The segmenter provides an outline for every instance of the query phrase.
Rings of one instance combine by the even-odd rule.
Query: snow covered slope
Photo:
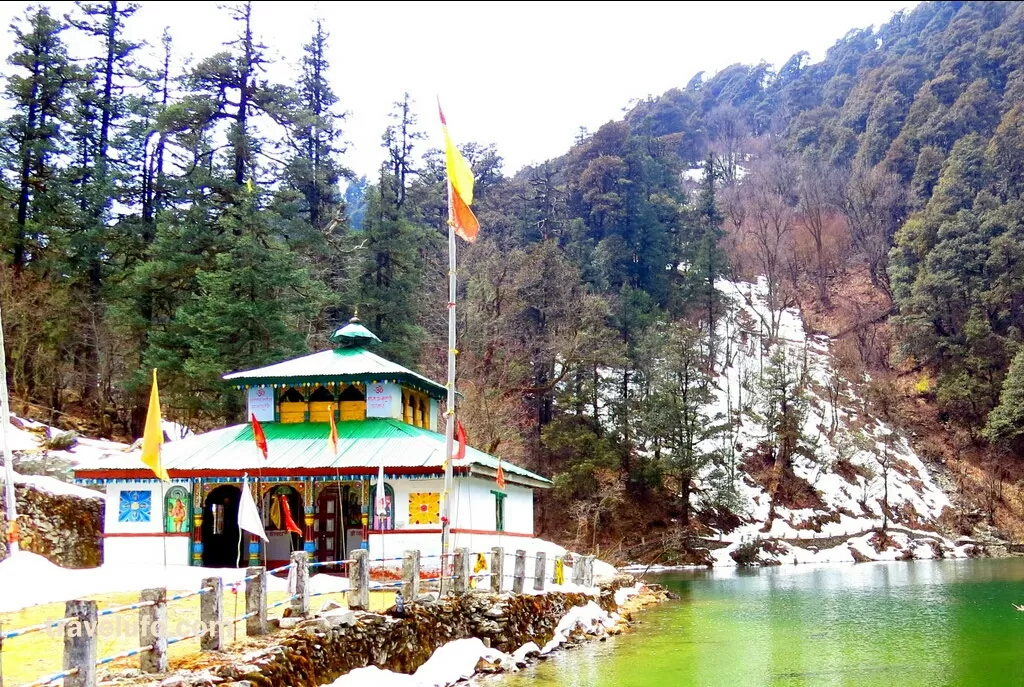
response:
[[[836,538],[851,537],[823,559],[819,553],[793,552],[783,543],[775,553],[762,552],[762,558],[784,560],[855,560],[858,554],[873,560],[903,556],[963,555],[963,550],[934,535],[934,522],[951,503],[907,441],[897,430],[871,415],[853,388],[838,377],[828,336],[807,336],[798,310],[792,309],[773,311],[768,305],[768,285],[763,278],[755,284],[722,280],[717,285],[728,305],[728,314],[720,319],[717,329],[718,349],[714,401],[708,413],[732,427],[705,449],[719,449],[737,470],[735,508],[746,522],[738,529],[721,535],[733,544],[714,553],[717,563],[735,565],[729,554],[756,537],[810,540],[834,547]],[[797,508],[777,503],[772,517],[771,498],[763,483],[740,471],[745,460],[748,467],[759,446],[772,439],[764,420],[764,382],[774,361],[777,366],[783,355],[790,374],[804,377],[806,409],[801,428],[807,455],[795,455],[791,473],[811,487],[813,507]],[[873,541],[882,551],[867,545],[868,531],[882,526],[884,503],[888,502],[888,526],[907,529],[889,541]],[[928,540],[938,541],[938,550]]]

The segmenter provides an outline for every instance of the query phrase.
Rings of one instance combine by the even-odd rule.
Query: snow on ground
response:
[[[763,277],[755,283],[720,280],[716,285],[730,307],[718,325],[717,377],[708,414],[722,423],[731,420],[735,428],[702,448],[731,454],[738,477],[735,481],[737,507],[747,524],[722,536],[733,545],[713,552],[716,565],[736,565],[728,554],[744,541],[757,537],[799,539],[854,536],[881,526],[886,481],[890,510],[903,515],[890,517],[889,523],[917,531],[935,521],[950,502],[902,434],[866,413],[865,405],[848,384],[837,379],[828,336],[807,336],[798,309],[774,310],[768,306],[768,284]],[[795,372],[803,369],[808,379],[808,408],[802,429],[813,458],[797,455],[793,461],[793,474],[810,484],[824,502],[824,508],[792,510],[778,506],[769,530],[762,532],[771,507],[769,494],[741,471],[738,465],[744,454],[769,438],[764,424],[756,418],[759,379],[776,351],[781,351]],[[795,554],[795,558],[853,560],[846,545],[829,552]],[[764,350],[763,337],[774,330],[777,342],[771,351]],[[852,481],[835,471],[839,462]],[[702,476],[709,483],[710,472]]]
[[[220,577],[225,585],[239,584],[245,576],[245,568],[207,568],[195,566],[170,565],[165,568],[160,566],[123,566],[105,565],[97,568],[79,569],[62,568],[35,554],[22,551],[0,562],[0,590],[19,590],[17,594],[0,593],[0,612],[8,612],[35,605],[61,601],[93,595],[124,592],[163,587],[178,592],[199,590],[205,577]],[[348,587],[348,579],[319,574],[310,579],[311,593],[345,591]],[[287,579],[275,576],[268,576],[268,591],[288,591]]]
[[[73,496],[81,498],[89,498],[104,499],[104,494],[95,490],[67,483],[52,477],[33,475],[24,475],[14,472],[14,483],[17,485],[30,486],[38,490],[59,496]]]
[[[128,445],[118,442],[100,439],[94,439],[78,436],[73,446],[66,450],[54,450],[45,448],[44,440],[64,431],[40,422],[20,418],[12,415],[6,433],[7,444],[10,450],[16,454],[16,458],[25,458],[46,457],[66,461],[70,464],[91,463],[113,453],[127,452],[132,448]],[[173,427],[177,427],[172,423],[164,423]],[[4,452],[0,448],[0,456]]]
[[[566,642],[572,633],[578,629],[591,634],[602,635],[606,630],[615,626],[619,619],[617,614],[609,614],[592,601],[586,605],[571,608],[560,620],[555,630],[553,639],[542,648],[531,642],[524,645],[509,655],[488,647],[478,638],[459,639],[439,647],[426,662],[410,675],[384,670],[372,665],[351,671],[331,683],[329,687],[446,687],[473,676],[480,660],[502,664],[506,670],[515,670],[515,666],[524,662],[527,656],[536,653],[546,655]]]
[[[374,687],[446,687],[475,674],[477,664],[481,659],[494,663],[510,664],[514,659],[508,655],[485,646],[480,638],[467,638],[452,641],[438,648],[429,659],[412,674],[397,673],[374,666],[368,666],[350,671],[330,684],[334,687],[354,687],[370,685]]]

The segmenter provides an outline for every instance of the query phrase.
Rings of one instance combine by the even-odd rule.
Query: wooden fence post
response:
[[[572,583],[583,587],[583,571],[582,556],[575,553],[572,558]]]
[[[97,603],[92,600],[72,600],[66,602],[66,612],[65,617],[68,622],[64,626],[64,641],[63,670],[79,669],[76,673],[64,678],[64,686],[69,687],[96,687],[97,637]]]
[[[369,604],[369,571],[368,550],[364,549],[351,550],[350,557],[353,561],[349,569],[349,578],[350,588],[348,596],[348,605],[351,610],[368,610]]]
[[[545,586],[546,558],[546,553],[542,552],[537,552],[535,556],[534,589],[538,591],[543,591]]]
[[[246,568],[246,577],[245,588],[246,614],[250,617],[246,617],[246,635],[251,637],[268,633],[266,585],[266,573],[264,567],[258,566]]]
[[[402,584],[401,591],[406,603],[412,604],[419,595],[420,575],[420,550],[406,550],[403,555],[403,561]]]
[[[584,560],[584,585],[588,587],[594,587],[594,575],[593,570],[596,557],[593,555],[587,555]]]
[[[167,596],[167,588],[152,588],[141,591],[140,602],[149,602],[153,604],[139,609],[139,642],[142,647],[151,646],[152,648],[139,654],[139,669],[145,673],[162,673],[167,671],[167,640],[168,636],[166,600]]]
[[[222,647],[223,617],[223,580],[219,577],[203,578],[202,588],[213,588],[200,596],[200,616],[201,626],[204,631],[200,638],[200,648],[204,651],[220,651]]]
[[[294,597],[291,601],[291,608],[294,616],[307,617],[310,613],[309,566],[308,554],[304,550],[291,552],[291,562],[293,566],[295,583]]]
[[[516,551],[514,564],[513,593],[522,594],[524,587],[526,559],[526,550],[520,549]]]
[[[503,585],[503,569],[504,551],[502,547],[492,547],[491,552],[491,591],[495,593],[501,593]]]
[[[470,557],[469,548],[461,547],[456,549],[454,556],[454,581],[453,590],[455,594],[467,594],[468,588],[470,565]]]

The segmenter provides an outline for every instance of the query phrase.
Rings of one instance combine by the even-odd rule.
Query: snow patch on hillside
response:
[[[890,524],[942,541],[944,556],[964,555],[963,547],[955,547],[931,531],[935,521],[951,503],[903,435],[870,414],[851,386],[838,379],[828,336],[807,336],[798,310],[792,308],[773,312],[768,303],[768,283],[762,278],[755,283],[719,281],[717,285],[728,306],[728,314],[719,321],[715,334],[719,341],[713,401],[707,413],[718,421],[732,420],[732,430],[703,448],[729,454],[736,469],[736,505],[746,524],[722,536],[733,545],[713,552],[717,565],[736,565],[728,554],[744,542],[759,537],[809,540],[850,536],[849,543],[826,553],[798,547],[778,558],[790,562],[829,562],[852,559],[851,548],[874,560],[892,560],[909,551],[916,557],[932,557],[933,547],[906,540],[901,551],[891,553],[863,550],[867,531],[882,526],[887,481]],[[813,457],[795,456],[792,472],[811,486],[824,504],[824,508],[789,509],[778,505],[769,528],[770,496],[763,487],[738,469],[741,459],[769,437],[765,425],[755,417],[759,379],[774,353],[781,349],[792,364],[807,374],[809,407],[801,430],[811,445]],[[775,334],[771,348],[765,344],[771,331]],[[710,469],[702,486],[709,486]]]

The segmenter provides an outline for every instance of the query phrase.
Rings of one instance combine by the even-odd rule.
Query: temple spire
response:
[[[357,316],[353,316],[346,325],[337,330],[330,336],[330,341],[340,348],[351,347],[366,347],[373,343],[380,343],[380,339],[363,325]]]

